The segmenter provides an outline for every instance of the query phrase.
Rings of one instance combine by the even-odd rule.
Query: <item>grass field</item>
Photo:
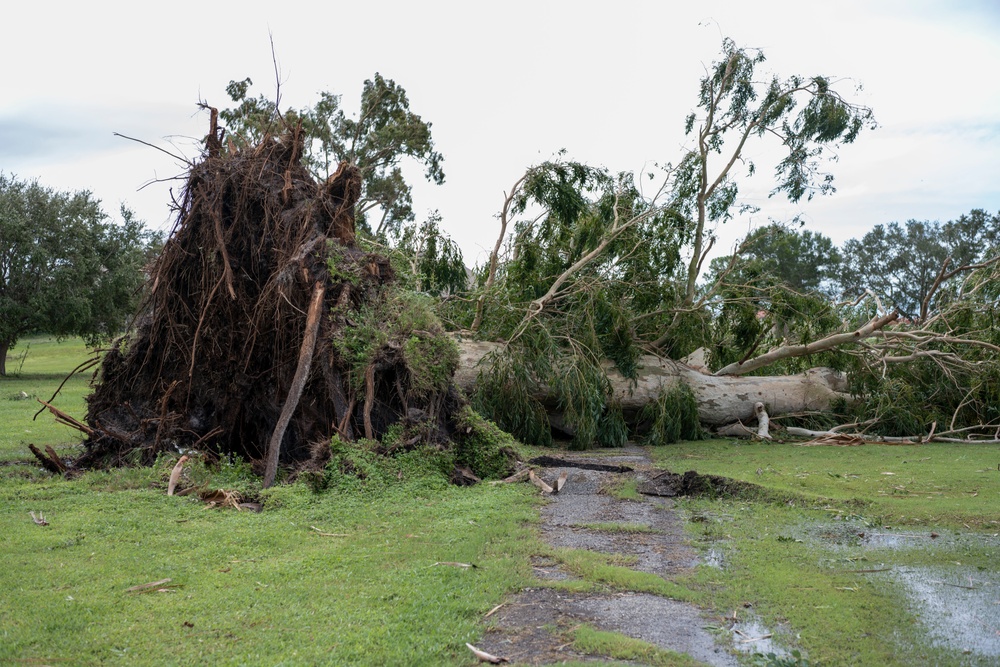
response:
[[[532,584],[529,555],[550,552],[534,535],[538,499],[531,485],[448,486],[433,456],[413,453],[372,466],[365,480],[340,475],[320,494],[301,482],[264,491],[242,463],[231,462],[210,470],[197,463],[188,470],[191,479],[265,501],[264,513],[211,508],[193,497],[168,497],[164,491],[174,459],[166,457],[153,468],[92,472],[68,481],[40,471],[27,450],[28,442],[70,453],[79,448],[77,433],[43,413],[33,422],[38,397],[47,400],[69,370],[89,357],[81,342],[32,339],[13,351],[7,367],[19,375],[0,379],[0,521],[5,567],[0,568],[0,664],[243,665],[315,664],[472,665],[475,661],[463,645],[481,636],[483,615],[511,592]],[[679,501],[692,541],[724,566],[701,566],[688,578],[672,583],[618,566],[607,557],[580,551],[554,554],[579,579],[570,589],[650,591],[699,603],[717,614],[759,621],[788,647],[802,648],[812,665],[991,664],[927,640],[927,626],[895,573],[974,576],[972,588],[985,590],[1000,570],[994,533],[1000,533],[1000,447],[951,445],[826,447],[703,441],[652,449],[655,464],[679,472],[691,469],[741,479],[763,487],[739,497]],[[665,657],[618,637],[580,626],[574,643],[619,658],[660,665]],[[83,417],[88,377],[74,376],[55,403],[72,416]],[[899,536],[907,544],[869,543],[858,534]],[[639,501],[634,481],[608,492]],[[43,514],[49,526],[33,524],[29,513]],[[129,588],[166,579],[171,580],[143,591]],[[636,530],[632,526],[608,524],[601,530]]]
[[[531,530],[536,499],[527,486],[449,486],[430,456],[399,457],[374,470],[364,482],[348,478],[319,495],[300,483],[262,492],[243,465],[193,472],[218,486],[264,497],[265,513],[210,508],[193,497],[167,497],[165,487],[172,459],[154,468],[89,473],[71,481],[52,477],[28,463],[27,442],[70,450],[78,445],[73,430],[54,424],[46,413],[31,421],[37,402],[19,399],[21,392],[47,400],[66,372],[88,356],[81,343],[32,340],[20,376],[0,380],[0,495],[4,564],[0,571],[0,664],[255,665],[301,664],[458,665],[474,662],[464,644],[479,636],[481,615],[529,579],[528,555],[536,543]],[[79,377],[68,383],[56,404],[69,413],[82,417],[87,380]],[[171,579],[147,592],[128,592],[129,587]],[[35,526],[28,512],[42,513],[50,525]],[[477,567],[464,568],[437,563],[467,563]]]

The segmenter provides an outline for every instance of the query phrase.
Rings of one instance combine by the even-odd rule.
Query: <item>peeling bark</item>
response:
[[[798,412],[828,410],[832,402],[839,398],[848,398],[846,376],[829,368],[814,368],[800,374],[785,376],[713,376],[698,371],[682,363],[644,354],[639,361],[638,377],[634,382],[624,377],[609,363],[606,369],[616,400],[626,414],[635,414],[665,391],[683,382],[693,391],[698,403],[699,419],[707,426],[719,426],[741,421],[748,422],[756,419],[754,408],[756,402],[764,403],[771,417]],[[479,341],[458,340],[460,355],[459,368],[455,375],[455,383],[468,393],[473,390],[480,369],[478,365],[485,355],[500,348],[498,343]],[[552,413],[556,404],[555,397],[544,392],[536,396]]]

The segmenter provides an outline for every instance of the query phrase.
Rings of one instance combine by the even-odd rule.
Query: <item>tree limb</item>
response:
[[[852,332],[837,333],[814,342],[801,345],[790,345],[777,348],[744,363],[737,362],[730,364],[716,372],[714,376],[733,375],[743,375],[776,362],[782,359],[798,357],[825,351],[846,344],[859,342],[899,318],[899,313],[895,311],[891,314],[874,318],[858,329]]]

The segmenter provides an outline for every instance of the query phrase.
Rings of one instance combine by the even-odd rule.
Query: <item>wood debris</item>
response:
[[[556,493],[560,492],[565,485],[568,478],[568,471],[563,471],[559,476],[556,482],[554,487],[553,492]]]
[[[326,537],[346,537],[350,534],[342,533],[331,533],[325,532],[321,530],[315,526],[310,526],[311,529],[315,531],[318,535]]]
[[[171,577],[156,581],[127,588],[126,592],[132,593],[163,592],[170,592],[170,588],[178,587],[178,584],[171,584],[172,580]]]
[[[530,481],[544,493],[549,494],[553,493],[553,488],[537,476],[533,471],[529,471],[529,477]]]
[[[45,519],[43,513],[39,512],[38,516],[35,515],[34,511],[30,511],[29,513],[33,521],[36,525],[43,526],[48,526],[49,522]]]
[[[500,664],[509,662],[506,658],[495,656],[479,649],[469,643],[466,643],[467,648],[481,661],[493,664]]]
[[[167,492],[167,496],[173,496],[185,463],[190,458],[186,455],[182,455],[174,466],[170,474]]]

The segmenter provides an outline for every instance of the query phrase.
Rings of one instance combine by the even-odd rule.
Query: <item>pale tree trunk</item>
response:
[[[771,417],[800,412],[828,410],[835,399],[849,397],[846,377],[841,373],[828,368],[815,368],[796,375],[735,377],[707,375],[684,364],[650,355],[643,355],[639,360],[638,378],[634,381],[625,378],[610,364],[605,368],[616,400],[626,414],[634,414],[657,399],[662,392],[683,383],[691,389],[697,401],[700,421],[705,425],[715,427],[740,421],[750,422],[756,419],[755,403],[763,403]],[[500,347],[499,343],[459,340],[460,364],[455,376],[455,383],[469,394],[474,388],[480,368],[479,363],[486,355]],[[536,397],[551,411],[555,409],[556,397],[542,390]]]

